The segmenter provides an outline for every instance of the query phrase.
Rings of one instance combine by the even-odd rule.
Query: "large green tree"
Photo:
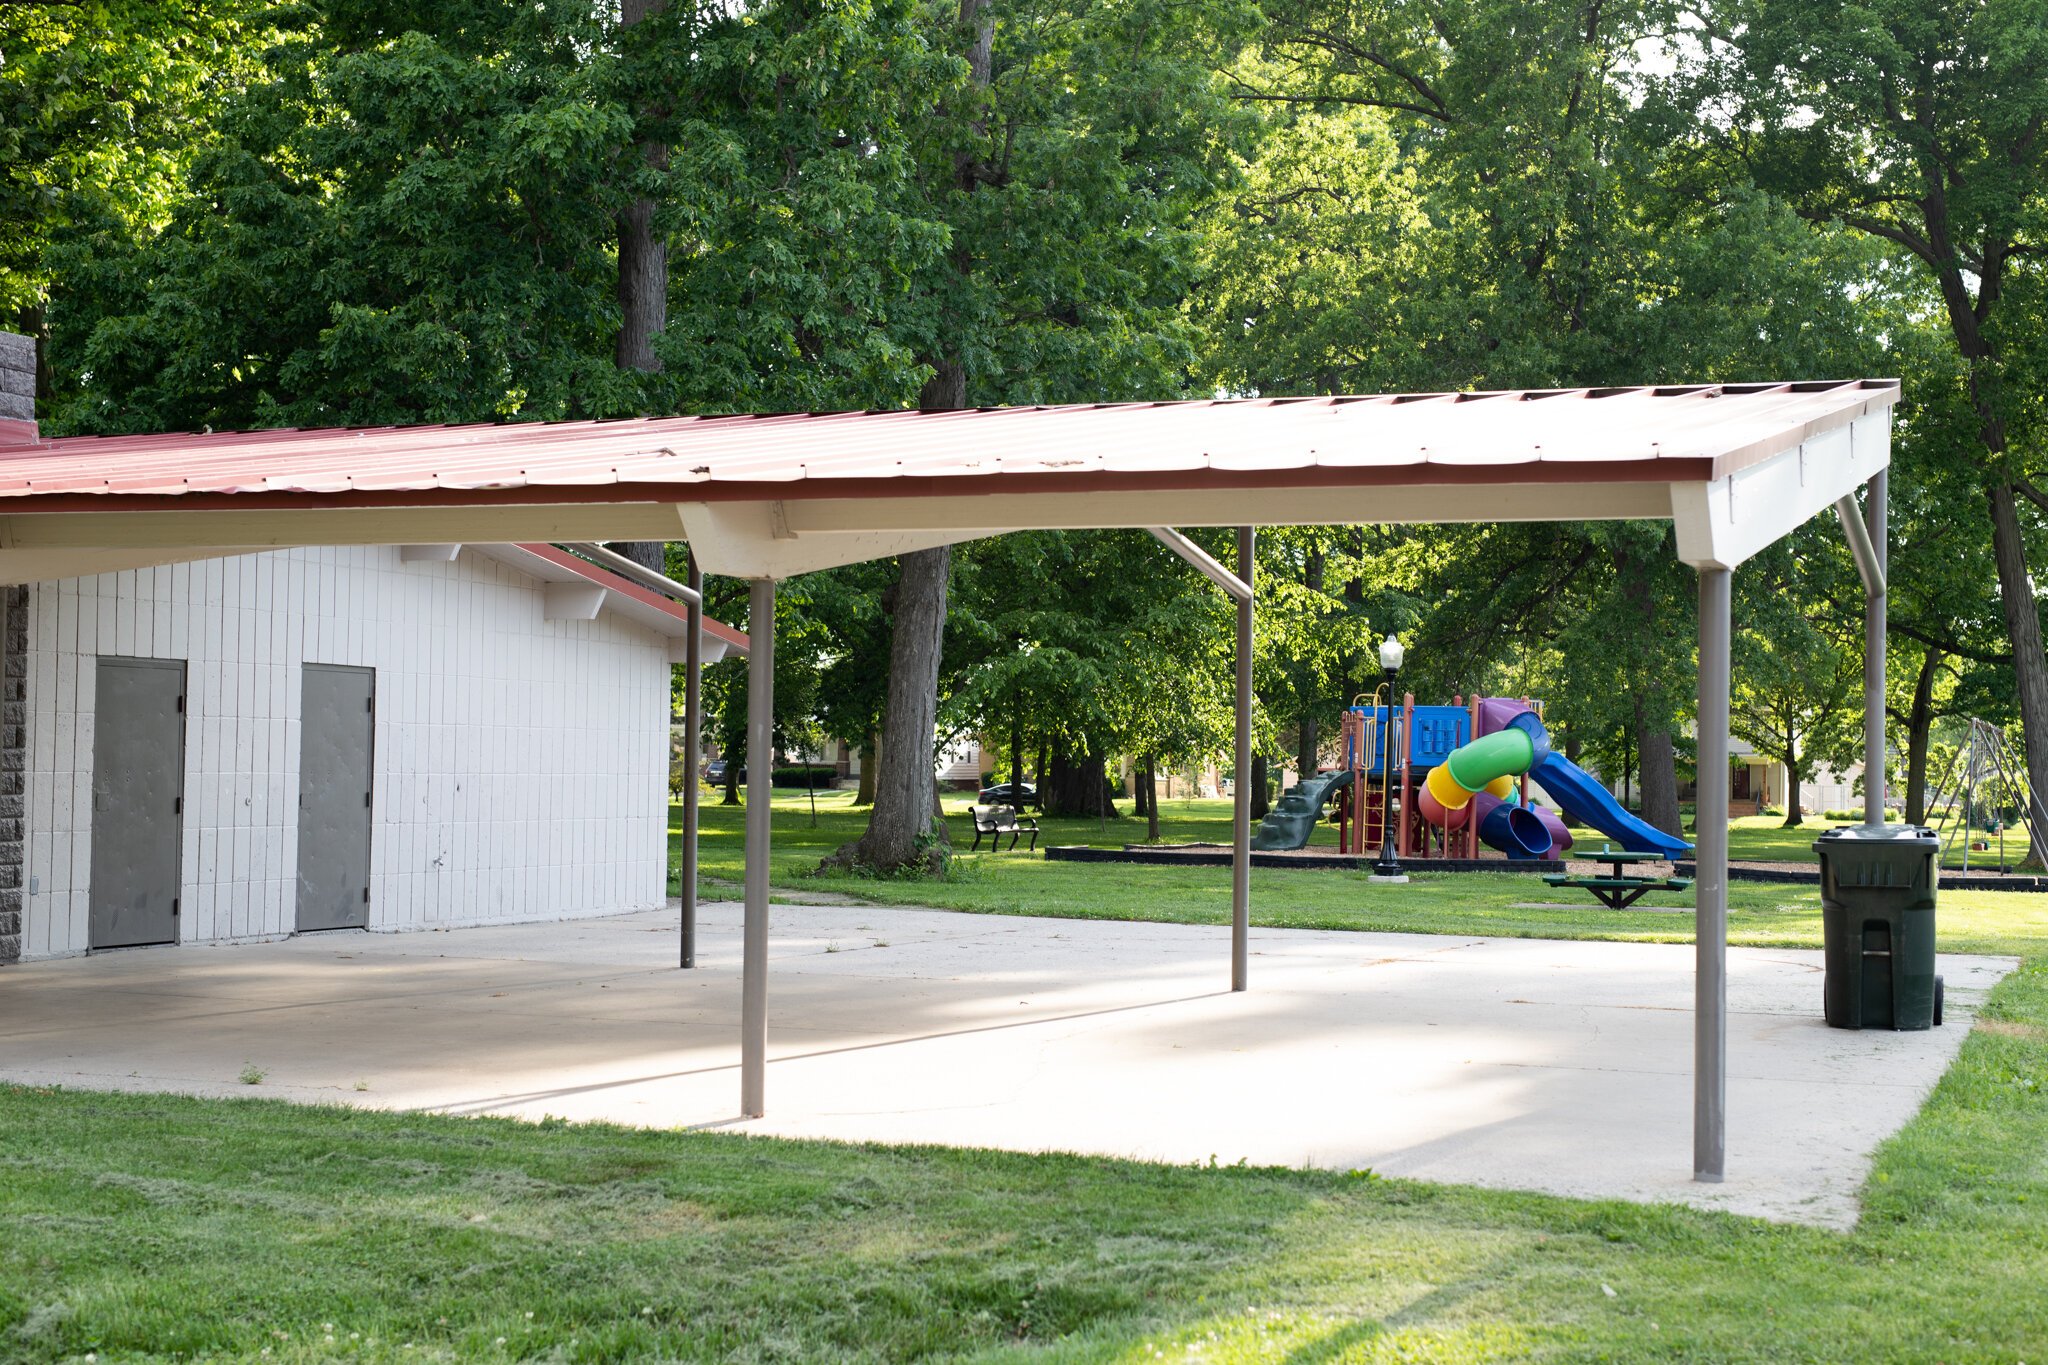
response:
[[[1803,824],[1802,787],[1822,765],[1840,771],[1860,753],[1862,671],[1855,620],[1811,616],[1807,604],[1840,595],[1853,577],[1827,525],[1810,527],[1764,552],[1745,566],[1739,623],[1735,633],[1730,725],[1734,735],[1784,766],[1787,780],[1785,827]]]
[[[465,4],[310,4],[274,12],[282,28],[242,87],[225,96],[161,213],[71,228],[49,251],[59,427],[101,430],[549,418],[903,403],[919,374],[888,310],[935,259],[944,229],[906,219],[891,197],[903,180],[902,113],[930,90],[933,63],[902,4],[828,0],[731,7],[636,6],[630,26],[606,6],[467,0]],[[634,237],[645,209],[654,255],[621,263],[620,231]],[[665,252],[669,282],[660,301],[647,294]]]
[[[916,275],[900,332],[926,374],[914,401],[928,411],[998,404],[1179,396],[1195,354],[1180,306],[1196,259],[1190,218],[1211,191],[1214,124],[1223,116],[1212,73],[1215,51],[1231,41],[1238,14],[1223,4],[1172,7],[1155,0],[1119,0],[1078,6],[1046,0],[960,0],[920,10],[935,48],[956,56],[956,78],[905,113],[910,162],[895,201],[910,218],[943,225],[946,245],[939,267]],[[943,547],[904,556],[893,601],[894,635],[875,804],[866,834],[837,856],[886,871],[923,861],[933,820],[931,785],[933,726],[951,555]]]
[[[1208,280],[1197,305],[1212,340],[1206,357],[1221,385],[1258,392],[1586,386],[1859,371],[1873,350],[1849,282],[1860,280],[1872,252],[1818,238],[1781,202],[1745,184],[1701,196],[1683,152],[1689,125],[1649,95],[1634,55],[1672,22],[1670,5],[1552,3],[1272,0],[1262,51],[1232,69],[1238,97],[1271,112],[1208,241]],[[1417,624],[1414,677],[1441,690],[1543,690],[1574,743],[1620,737],[1618,770],[1641,768],[1647,816],[1676,830],[1678,761],[1692,690],[1692,583],[1672,566],[1667,526],[1422,528],[1378,538],[1386,564],[1364,576],[1402,592]]]
[[[955,614],[973,623],[956,648],[973,659],[948,709],[957,726],[1001,737],[1020,724],[1048,743],[1050,761],[1041,776],[1041,796],[1049,814],[1108,814],[1105,783],[1110,762],[1127,753],[1170,764],[1206,758],[1228,744],[1232,723],[1232,624],[1234,616],[1227,599],[1148,534],[1125,530],[1093,532],[1031,532],[964,546]],[[1218,558],[1229,558],[1221,534],[1200,532]]]
[[[41,340],[59,247],[83,237],[106,233],[123,239],[157,228],[168,217],[187,168],[216,138],[215,117],[255,73],[255,55],[271,34],[265,7],[242,0],[76,0],[63,4],[23,3],[0,5],[0,319]]]
[[[610,305],[611,161],[634,131],[627,111],[598,92],[589,52],[604,34],[588,11],[475,4],[443,8],[327,7],[298,11],[299,25],[265,51],[261,76],[220,111],[218,139],[200,152],[166,224],[129,241],[105,230],[63,248],[51,317],[60,371],[58,423],[71,429],[130,430],[387,423],[597,415],[644,407],[635,380],[610,366],[616,323]]]
[[[2032,786],[2048,791],[2048,662],[2029,564],[2029,517],[2048,508],[2037,484],[2044,456],[2044,380],[2048,371],[2048,105],[2048,16],[2034,0],[1992,0],[1963,6],[1939,0],[1710,0],[1699,7],[1698,59],[1689,73],[1691,100],[1718,116],[1697,121],[1702,148],[1725,175],[1753,179],[1795,204],[1808,218],[1886,243],[1931,286],[1960,370],[1971,444],[1957,456],[1988,523]],[[2032,857],[2048,857],[2038,834]]]

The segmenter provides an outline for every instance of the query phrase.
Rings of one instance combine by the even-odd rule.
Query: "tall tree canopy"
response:
[[[1805,0],[1711,0],[1699,8],[1698,53],[1679,88],[1684,106],[1719,114],[1693,123],[1705,163],[1723,176],[1753,179],[1810,219],[1886,243],[1931,286],[1953,349],[1969,445],[1952,445],[1987,517],[2032,785],[2048,792],[2048,661],[2030,563],[2028,518],[2048,508],[2037,482],[2044,458],[2044,378],[2048,378],[2048,102],[2048,20],[2031,0],[1956,5],[1939,0],[1809,3]],[[2044,830],[2036,832],[2035,861],[2048,857]]]
[[[2043,519],[2048,22],[2030,3],[1485,0],[775,0],[688,2],[82,0],[0,10],[0,313],[44,339],[44,423],[55,431],[595,417],[632,413],[853,408],[1898,374],[1892,663],[1909,809],[1919,800],[1940,721],[1964,710],[2023,720],[2035,782],[2048,785],[2048,673],[2029,568],[2048,548]],[[823,726],[891,771],[854,860],[884,869],[922,861],[931,842],[933,731],[978,727],[1012,752],[1043,749],[1078,801],[1101,802],[1094,775],[1120,756],[1172,761],[1218,743],[1229,614],[1142,538],[1048,533],[832,571],[784,590],[784,731]],[[1653,821],[1674,825],[1692,699],[1692,587],[1661,524],[1273,529],[1259,538],[1261,750],[1315,765],[1342,706],[1376,679],[1373,643],[1391,630],[1409,637],[1413,691],[1539,694],[1564,741],[1633,783]],[[1751,632],[1745,685],[1818,695],[1820,641],[1845,668],[1860,650],[1841,552],[1821,535],[1802,567],[1763,562],[1750,574],[1798,610]],[[1810,717],[1798,752],[1827,747]]]

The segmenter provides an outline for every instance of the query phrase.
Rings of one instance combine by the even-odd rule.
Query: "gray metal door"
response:
[[[92,789],[93,796],[89,934],[92,949],[176,942],[181,853],[185,665],[178,661],[104,657],[97,660]]]
[[[367,920],[371,830],[372,766],[375,674],[373,669],[305,663],[302,689],[297,928],[301,931],[365,927]]]

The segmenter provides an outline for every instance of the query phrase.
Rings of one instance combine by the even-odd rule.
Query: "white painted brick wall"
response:
[[[395,547],[279,551],[32,585],[29,605],[27,839],[23,958],[79,953],[87,947],[96,657],[103,654],[188,660],[180,941],[199,942],[288,934],[295,923],[300,664],[309,661],[376,668],[375,774],[369,927],[381,930],[562,918],[660,906],[665,893],[669,665],[660,638],[609,613],[592,622],[543,621],[541,585],[510,567],[466,549],[454,563],[400,563]]]

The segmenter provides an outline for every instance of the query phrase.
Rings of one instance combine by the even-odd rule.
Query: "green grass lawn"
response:
[[[1230,888],[1228,868],[1058,862],[1018,850],[970,852],[969,796],[948,800],[949,818],[958,850],[946,880],[909,882],[814,874],[821,858],[865,828],[865,810],[852,807],[850,793],[820,793],[814,827],[806,794],[790,790],[776,794],[771,877],[779,895],[797,898],[824,891],[879,904],[913,904],[978,912],[1221,924],[1229,918]],[[1361,872],[1256,868],[1252,875],[1253,923],[1265,926],[1690,942],[1692,917],[1650,910],[1608,911],[1584,892],[1546,888],[1534,874],[1419,874],[1406,886],[1375,885]],[[2048,928],[2048,894],[1968,891],[1943,894],[1939,945],[1946,951],[2022,953]],[[1730,885],[1730,942],[1757,946],[1818,947],[1822,941],[1817,887],[1736,881]],[[709,897],[737,897],[743,862],[743,806],[705,805],[700,838],[702,893]],[[1162,802],[1162,840],[1173,842],[1229,840],[1227,801]],[[1116,847],[1145,838],[1142,820],[1045,820],[1041,842]],[[1691,906],[1691,893],[1654,893],[1638,904],[1667,910]],[[1730,840],[1761,842],[1776,831],[1745,821]],[[1334,844],[1334,827],[1323,826],[1315,840]]]
[[[2048,1361],[2048,897],[1968,893],[1943,898],[1943,946],[2020,952],[2028,962],[2000,985],[1925,1109],[1879,1151],[1857,1230],[1838,1233],[1676,1208],[1573,1201],[1333,1173],[1144,1165],[1089,1158],[794,1142],[713,1132],[681,1133],[0,1086],[0,1361],[723,1361],[1448,1362],[1525,1360],[1829,1362]],[[815,830],[795,794],[777,808],[777,886],[976,909],[1221,920],[1226,870],[1048,863],[1019,854],[965,855],[956,878],[929,885],[800,875],[861,824],[842,800],[824,804]],[[1551,899],[1528,877],[1441,878],[1376,889],[1352,873],[1284,870],[1255,878],[1261,922],[1631,937],[1684,937],[1685,917],[1517,910],[1514,901]],[[1814,908],[1802,888],[1737,888],[1736,935],[1748,942],[1813,943]],[[737,879],[738,809],[707,810],[706,872]],[[1172,834],[1224,828],[1220,802],[1170,810]],[[1053,824],[1055,840],[1123,843],[1132,827]]]
[[[1923,1113],[1880,1151],[1858,1230],[1843,1234],[1673,1208],[1579,1202],[1330,1173],[1172,1167],[941,1149],[844,1146],[740,1137],[0,1087],[0,1361],[1085,1361],[1432,1362],[1553,1360],[2014,1362],[2048,1356],[2048,964],[2038,960],[2006,982]]]
[[[1860,820],[1831,820],[1809,814],[1798,827],[1784,828],[1782,815],[1741,817],[1730,822],[1730,860],[1772,861],[1818,863],[1812,843],[1826,831],[1860,824]],[[1963,831],[1954,828],[1954,821],[1938,818],[1931,824],[1943,841],[1943,867],[1961,871],[1966,864]],[[1970,832],[1971,839],[1988,844],[1987,850],[1968,853],[1967,866],[1973,870],[2000,865],[2001,836],[1978,829]],[[2025,832],[2015,829],[2007,832],[2003,845],[2004,865],[2017,866],[2028,852]]]

